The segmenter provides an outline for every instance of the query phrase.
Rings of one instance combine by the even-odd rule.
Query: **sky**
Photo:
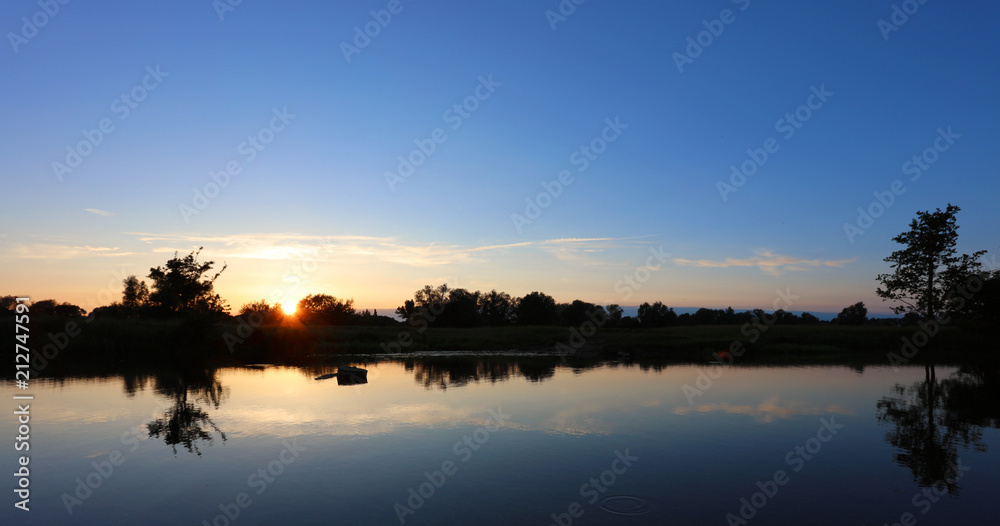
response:
[[[215,288],[234,310],[255,299],[292,304],[309,293],[327,293],[388,314],[426,284],[523,294],[541,290],[563,303],[578,299],[606,305],[661,301],[670,306],[834,312],[861,300],[877,315],[892,306],[876,296],[877,276],[917,211],[959,205],[959,252],[987,249],[986,262],[994,267],[1000,246],[996,212],[1000,181],[995,154],[1000,127],[1000,33],[994,31],[1000,5],[983,0],[799,2],[788,0],[646,1],[558,0],[293,2],[182,0],[117,3],[13,0],[1,4],[0,177],[5,199],[0,214],[0,293],[68,301],[89,309],[120,299],[122,279],[203,247],[199,259],[227,265]]]

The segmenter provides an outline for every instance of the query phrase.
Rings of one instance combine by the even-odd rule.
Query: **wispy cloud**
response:
[[[202,245],[221,251],[224,258],[236,258],[280,260],[339,260],[364,257],[379,261],[422,267],[486,261],[490,253],[508,253],[515,250],[539,249],[558,259],[579,262],[606,250],[623,246],[638,238],[568,238],[473,246],[466,246],[450,243],[407,243],[391,237],[348,235],[325,236],[294,234],[244,234],[224,236],[203,236],[175,234],[130,233],[146,244],[168,244],[152,248],[153,252],[183,252]]]
[[[33,243],[15,245],[11,250],[11,256],[16,259],[45,259],[49,260],[91,257],[117,257],[133,255],[133,252],[124,251],[117,247],[74,246],[58,244]]]
[[[754,405],[739,405],[722,403],[718,404],[703,404],[692,407],[682,406],[675,408],[674,413],[680,415],[699,413],[721,412],[733,414],[740,414],[750,416],[761,422],[770,423],[778,419],[786,419],[805,415],[836,414],[842,414],[849,415],[854,414],[853,410],[838,404],[829,404],[825,406],[812,405],[793,401],[782,404],[777,397],[773,397]]]
[[[83,211],[106,217],[116,216],[118,214],[111,212],[94,208],[87,208]]]
[[[678,265],[710,268],[755,267],[766,273],[773,275],[779,275],[785,271],[804,271],[811,267],[830,267],[841,268],[849,263],[854,262],[856,258],[838,260],[808,259],[791,256],[776,254],[768,250],[755,250],[756,255],[745,259],[729,258],[722,260],[694,260],[679,258],[672,260]]]

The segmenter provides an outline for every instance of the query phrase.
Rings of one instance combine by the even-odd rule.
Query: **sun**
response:
[[[289,304],[282,304],[282,309],[286,316],[294,316],[297,308],[295,303],[291,303]]]

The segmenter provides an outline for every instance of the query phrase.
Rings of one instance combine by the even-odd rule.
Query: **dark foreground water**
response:
[[[235,524],[498,524],[509,525],[656,524],[995,524],[1000,483],[998,372],[937,366],[932,378],[924,367],[753,367],[698,365],[645,366],[610,364],[571,367],[552,359],[505,358],[461,359],[437,358],[369,363],[368,384],[348,385],[313,378],[332,369],[271,367],[34,382],[26,392],[1,384],[8,409],[2,421],[6,483],[1,524]],[[30,512],[16,509],[17,428],[13,396],[30,392]]]

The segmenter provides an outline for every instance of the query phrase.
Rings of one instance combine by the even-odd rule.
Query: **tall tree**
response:
[[[513,318],[515,311],[515,305],[510,295],[504,292],[499,292],[494,289],[487,293],[481,294],[479,298],[479,308],[481,316],[491,325],[505,325],[510,323]]]
[[[891,264],[893,272],[879,275],[878,280],[883,285],[875,292],[884,300],[892,300],[904,303],[891,308],[896,313],[915,312],[929,319],[949,309],[956,288],[970,276],[980,272],[981,264],[977,259],[987,251],[978,251],[971,254],[955,255],[958,236],[955,214],[961,209],[949,203],[945,211],[937,209],[933,212],[917,212],[917,218],[911,221],[909,231],[900,234],[892,240],[906,246],[883,259]]]
[[[152,302],[174,313],[185,312],[210,312],[219,313],[227,311],[228,307],[218,294],[214,293],[213,283],[227,267],[225,263],[220,271],[210,278],[203,278],[203,275],[210,271],[215,262],[198,262],[197,258],[203,247],[182,258],[177,257],[176,251],[173,258],[167,262],[166,266],[151,268],[149,278],[153,280],[153,290],[149,297]]]
[[[535,291],[518,300],[516,311],[516,322],[520,325],[551,325],[555,323],[558,315],[557,307],[554,298],[543,293]]]
[[[130,274],[123,282],[123,295],[122,304],[127,308],[135,309],[143,306],[147,304],[149,300],[149,291],[144,281],[140,281],[136,276]]]

